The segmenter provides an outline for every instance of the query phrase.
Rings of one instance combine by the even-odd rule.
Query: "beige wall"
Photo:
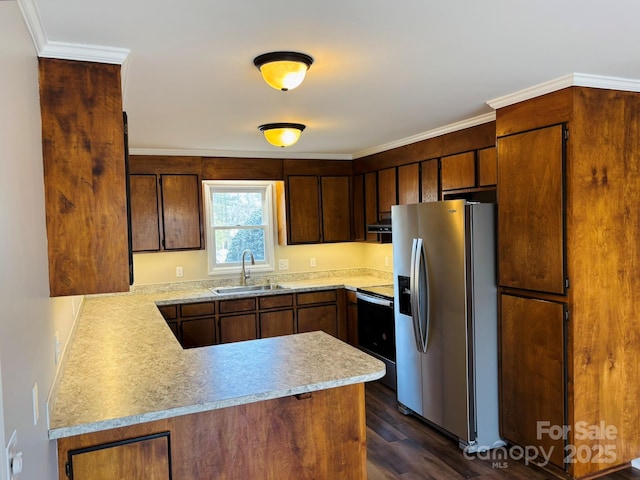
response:
[[[289,269],[285,271],[275,270],[271,275],[283,273],[297,273],[356,268],[368,268],[392,272],[392,249],[390,244],[371,244],[355,243],[346,243],[285,246],[276,246],[275,254],[276,258],[276,268],[280,259],[287,259],[289,263]],[[170,252],[162,253],[142,253],[134,255],[134,285],[140,285],[185,281],[209,280],[215,278],[209,276],[207,270],[207,254],[205,250],[199,251]],[[176,279],[175,272],[178,266],[183,267],[184,277]],[[309,263],[312,256],[316,259],[316,267],[312,268]],[[385,258],[388,258],[388,266],[385,265]],[[264,276],[270,276],[265,272]]]
[[[47,254],[44,203],[43,165],[42,161],[37,61],[36,53],[16,1],[0,1],[0,206],[0,302],[2,309],[0,322],[0,480],[5,478],[4,447],[13,431],[17,430],[19,450],[23,452],[24,470],[19,479],[57,479],[55,442],[49,441],[47,434],[46,400],[57,369],[54,351],[54,334],[58,331],[63,347],[68,340],[81,298],[49,299]],[[31,396],[35,382],[39,391],[39,421],[34,425]]]

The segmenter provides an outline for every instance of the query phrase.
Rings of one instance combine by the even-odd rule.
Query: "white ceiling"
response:
[[[169,152],[289,157],[353,158],[394,146],[451,124],[490,121],[493,110],[486,102],[575,72],[600,76],[640,79],[640,0],[371,0],[119,0],[18,0],[26,16],[40,16],[45,42],[114,47],[131,50],[125,63],[124,107],[129,117],[130,147],[134,153]],[[298,89],[282,93],[265,85],[253,63],[254,56],[274,50],[292,50],[309,54],[315,59],[304,83]],[[284,150],[268,145],[256,127],[263,123],[286,121],[308,125],[297,145]]]

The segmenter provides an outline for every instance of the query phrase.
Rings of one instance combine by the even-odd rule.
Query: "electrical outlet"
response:
[[[310,266],[312,267],[316,267],[316,259],[315,257],[311,257],[310,260]]]
[[[278,265],[279,270],[288,270],[289,268],[289,264],[288,259],[280,259],[279,262],[279,267]]]
[[[181,266],[177,266],[176,269],[176,277],[179,278],[184,276],[183,267]]]

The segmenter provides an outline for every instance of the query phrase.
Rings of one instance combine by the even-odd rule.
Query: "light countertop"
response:
[[[207,288],[186,291],[89,297],[85,299],[83,309],[50,412],[49,438],[53,439],[209,410],[379,379],[385,374],[385,367],[382,362],[323,332],[315,332],[183,350],[157,308],[157,304],[208,299],[217,300],[227,297],[211,293]],[[380,285],[380,278],[356,277],[352,279],[320,279],[281,283],[297,291],[307,291],[315,289]],[[277,290],[267,294],[284,293],[290,290]]]

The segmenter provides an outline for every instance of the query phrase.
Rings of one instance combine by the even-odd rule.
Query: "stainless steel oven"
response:
[[[385,363],[387,372],[380,381],[394,390],[396,389],[396,364],[395,329],[393,299],[393,286],[381,286],[361,288],[356,291],[358,309],[358,334],[359,348],[371,355],[379,359]]]

